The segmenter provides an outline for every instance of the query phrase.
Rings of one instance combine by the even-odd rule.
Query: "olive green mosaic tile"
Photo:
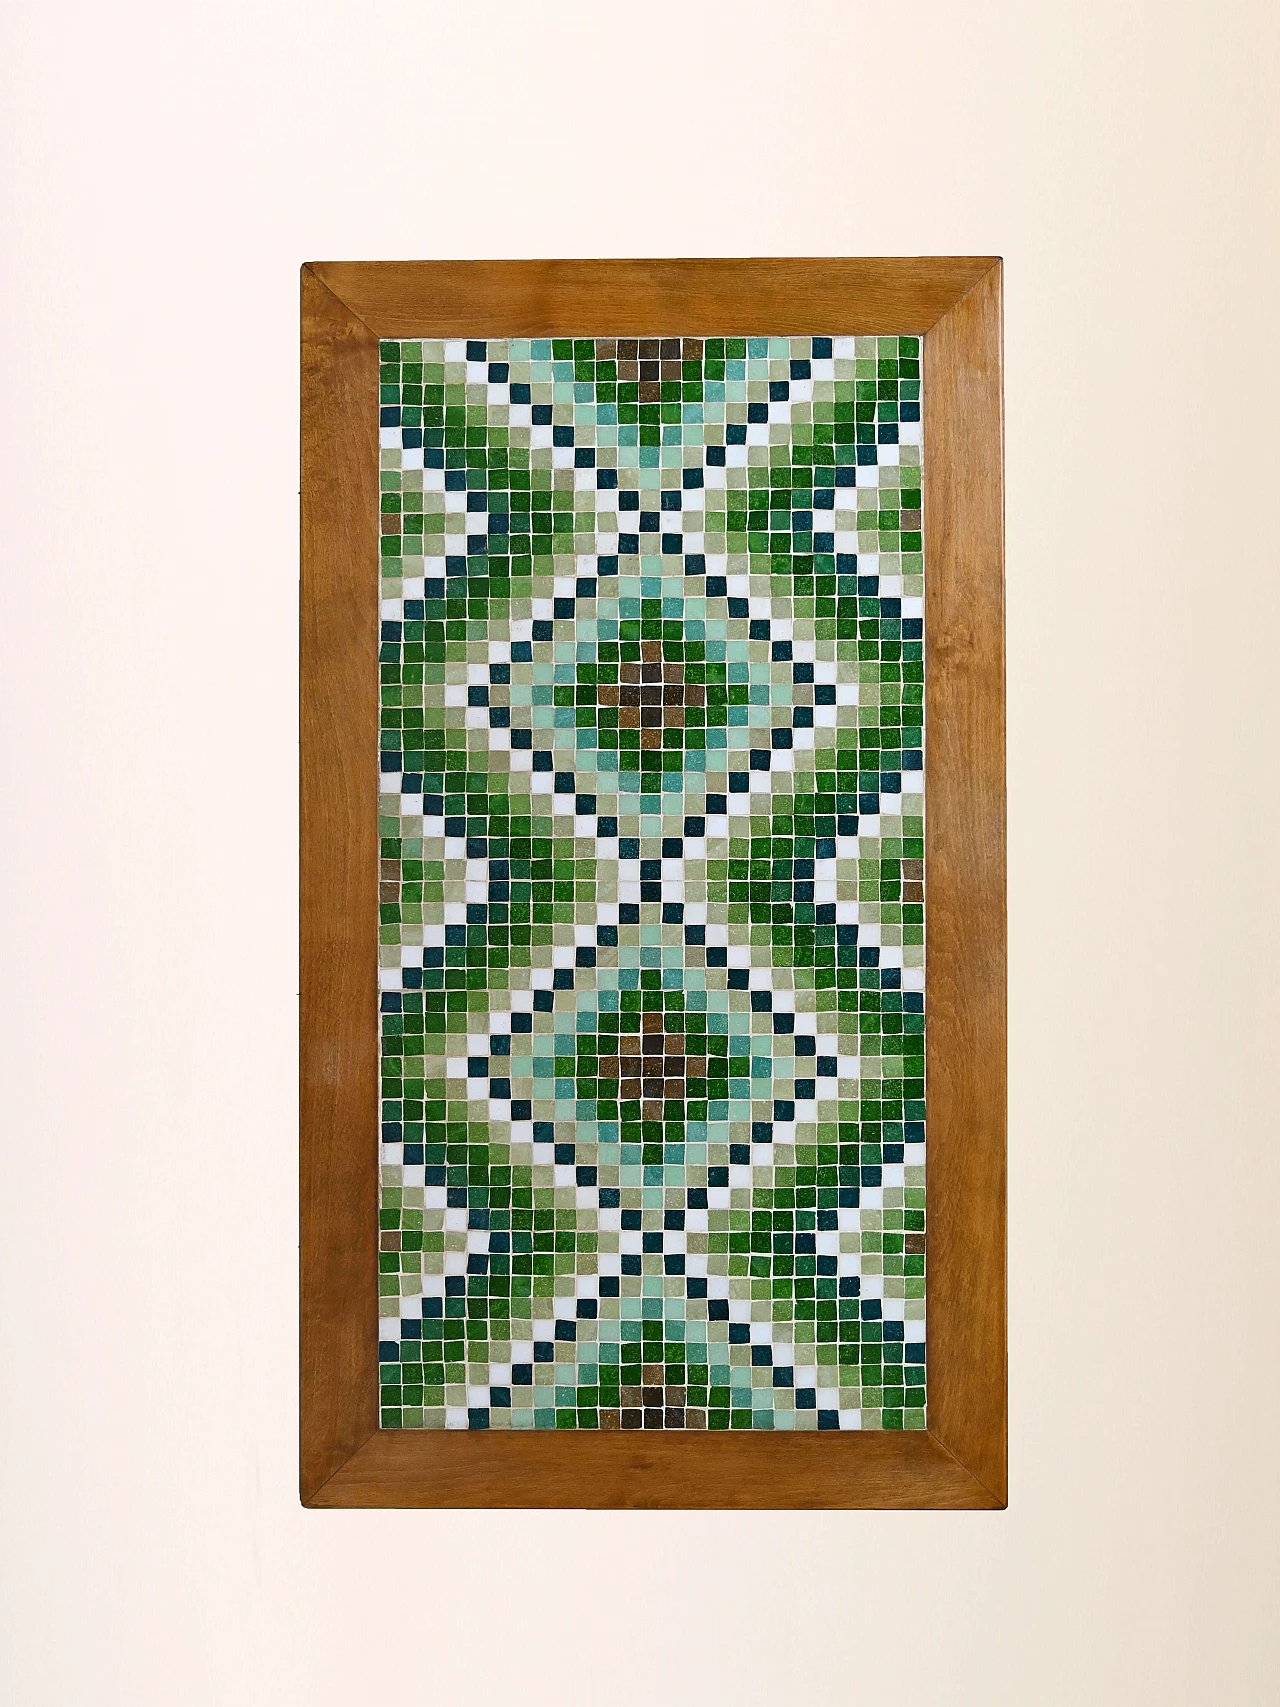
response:
[[[925,1423],[923,586],[919,340],[910,337],[729,337],[709,339],[404,340],[381,345],[381,1373],[385,1428],[904,1429]]]

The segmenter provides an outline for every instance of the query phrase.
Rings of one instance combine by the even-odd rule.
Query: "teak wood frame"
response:
[[[1006,1503],[1005,1074],[1006,1033],[1003,586],[1002,277],[998,258],[320,263],[302,267],[300,1202],[301,1350],[301,1498],[307,1506],[1000,1508]],[[380,337],[803,334],[923,334],[927,829],[928,1432],[653,1433],[381,1431],[377,1406],[377,791],[379,606],[377,372]]]

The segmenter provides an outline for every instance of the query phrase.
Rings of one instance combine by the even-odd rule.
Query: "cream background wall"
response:
[[[17,1707],[457,1702],[610,1703],[1244,1704],[1276,1701],[1276,914],[1277,10],[1263,0],[841,4],[386,4],[18,0],[1,19],[3,481],[3,1186],[0,1696]],[[311,257],[1003,253],[1007,269],[1011,1022],[1011,1509],[1004,1515],[307,1514],[295,1499],[295,708],[298,264]]]

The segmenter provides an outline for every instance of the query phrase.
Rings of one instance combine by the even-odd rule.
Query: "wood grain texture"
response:
[[[377,550],[377,339],[305,268],[302,281],[300,836],[300,1068],[301,1480],[304,1499],[310,1497],[377,1428],[377,1011]]]
[[[1005,995],[1001,271],[991,257],[908,260],[334,263],[303,268],[301,1070],[301,1493],[307,1505],[987,1509],[1005,1504]],[[376,807],[378,574],[376,336],[812,332],[924,333],[927,708],[929,1433],[743,1434],[380,1431],[376,1426],[377,1192]]]
[[[991,269],[926,335],[924,357],[924,537],[926,553],[926,841],[928,1200],[927,1232],[928,1428],[999,1498],[1006,1499],[1006,986],[1003,572],[1002,278],[999,266]]]
[[[505,336],[772,333],[925,333],[993,264],[992,258],[927,258],[576,260],[450,262],[312,263],[313,272],[379,336]]]
[[[997,1503],[992,1494],[929,1434],[847,1433],[766,1434],[608,1433],[379,1431],[345,1464],[313,1501],[316,1506],[368,1506],[797,1509],[991,1509]]]

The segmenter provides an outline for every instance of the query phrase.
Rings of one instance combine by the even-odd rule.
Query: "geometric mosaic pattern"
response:
[[[381,348],[381,1373],[384,1428],[922,1429],[925,1419],[923,588],[919,341],[913,337],[808,337],[385,341]]]

